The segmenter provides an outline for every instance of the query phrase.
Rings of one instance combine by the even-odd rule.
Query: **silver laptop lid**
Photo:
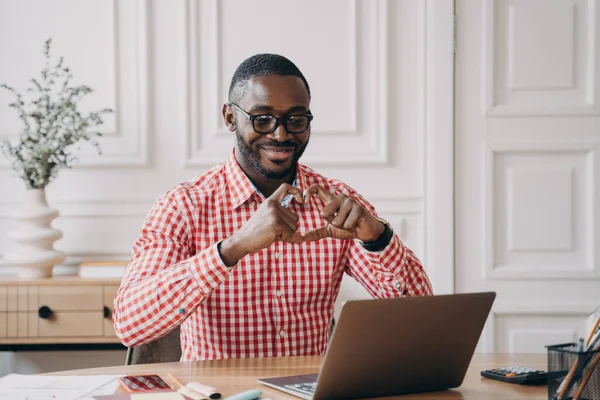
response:
[[[457,387],[461,385],[495,297],[494,292],[476,293],[371,300],[349,301],[344,305],[320,372],[314,400],[373,397],[440,390]]]

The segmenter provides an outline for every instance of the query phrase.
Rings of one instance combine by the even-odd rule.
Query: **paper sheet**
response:
[[[112,382],[114,383],[117,376],[111,375],[79,376],[50,376],[28,375],[10,374],[0,379],[0,400],[79,400],[86,397],[94,391],[102,388],[106,385]],[[110,390],[110,387],[104,390]],[[114,387],[113,392],[117,389]]]
[[[115,393],[120,386],[116,375],[113,380],[100,387],[92,392],[76,400],[95,400],[95,396],[111,395]]]

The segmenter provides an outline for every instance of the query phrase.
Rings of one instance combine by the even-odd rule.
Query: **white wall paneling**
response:
[[[485,144],[484,155],[485,216],[482,226],[486,244],[483,261],[485,275],[490,279],[574,279],[600,276],[600,268],[595,260],[597,231],[595,221],[597,184],[599,173],[596,151],[598,143],[544,142],[538,144],[521,142],[501,143]]]
[[[596,50],[597,32],[597,9],[595,0],[557,0],[550,2],[543,0],[522,1],[518,0],[486,0],[483,6],[485,82],[483,89],[484,109],[489,116],[581,115],[598,115],[597,100],[600,86],[596,79],[598,54]],[[531,20],[535,20],[535,29],[531,28]]]
[[[598,304],[574,304],[569,306],[559,303],[525,305],[507,302],[495,304],[479,344],[479,350],[485,352],[523,352],[546,353],[544,345],[576,342],[579,337],[585,337],[591,328],[597,314]]]
[[[455,219],[456,245],[455,284],[458,292],[496,291],[497,299],[478,348],[483,351],[522,352],[545,352],[544,345],[568,342],[585,335],[600,302],[600,264],[598,259],[600,220],[598,209],[600,174],[597,151],[600,141],[598,105],[600,60],[598,36],[599,14],[596,0],[487,0],[480,2],[458,0],[455,102]]]
[[[81,166],[95,167],[102,166],[137,166],[148,164],[148,30],[149,0],[117,1],[98,1],[83,3],[72,0],[45,2],[27,0],[2,7],[0,45],[3,58],[17,61],[0,65],[0,79],[23,92],[31,77],[38,75],[43,66],[42,55],[43,39],[53,37],[52,55],[57,60],[60,55],[65,55],[65,64],[70,67],[74,77],[73,84],[88,84],[96,91],[81,103],[86,111],[109,107],[115,110],[115,114],[106,117],[104,126],[100,127],[103,136],[99,141],[104,154],[100,155],[89,145],[82,146],[80,161]],[[22,128],[14,110],[3,106],[0,110],[0,135],[13,136]],[[5,105],[12,101],[10,92],[0,91],[0,104]],[[0,165],[7,166],[3,157]],[[14,37],[19,38],[17,47]],[[88,18],[91,12],[95,17]],[[53,18],[44,18],[50,14]]]
[[[426,5],[425,29],[426,43],[426,81],[425,85],[426,95],[425,142],[426,164],[425,209],[424,256],[429,276],[434,284],[436,294],[454,293],[454,144],[454,0],[427,0]]]
[[[246,24],[249,15],[256,15],[256,2],[212,1],[187,1],[187,7],[182,9],[189,17],[181,29],[186,29],[188,41],[188,53],[181,63],[186,81],[182,84],[190,91],[185,97],[190,99],[186,121],[189,121],[186,166],[206,166],[215,164],[227,156],[232,134],[226,130],[221,117],[221,105],[226,102],[230,78],[241,59],[264,50],[263,38],[268,36],[272,51],[288,56],[304,67],[304,74],[312,77],[312,110],[315,116],[313,123],[311,145],[303,160],[310,165],[383,164],[388,163],[388,23],[389,13],[387,0],[372,1],[338,0],[320,4],[318,15],[311,6],[294,10],[295,17],[304,20],[311,20],[311,29],[323,32],[318,41],[306,42],[304,32],[287,29],[285,18],[281,19],[273,12],[280,4],[275,0],[264,0],[260,2],[261,15],[255,17],[269,19],[269,24],[256,24],[242,36],[237,35],[238,31],[228,27]],[[335,57],[327,57],[327,63],[314,54],[329,54],[335,48]],[[270,34],[279,28],[285,29],[287,35],[275,36]],[[310,52],[304,51],[303,46],[310,46]],[[330,20],[332,14],[336,16],[334,22]],[[330,29],[332,22],[338,29]],[[341,139],[345,145],[338,146]]]

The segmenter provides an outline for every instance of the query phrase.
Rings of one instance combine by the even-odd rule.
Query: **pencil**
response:
[[[581,381],[577,390],[574,396],[573,395],[573,400],[578,400],[582,394],[585,387],[593,372],[593,371],[600,360],[600,353],[599,353],[594,356],[594,357],[590,364],[589,363],[589,368],[587,372]]]
[[[557,399],[560,400],[562,399],[569,387],[572,379],[576,371],[578,363],[578,359],[576,359],[571,368],[568,374],[561,384],[557,390],[559,393]]]
[[[596,320],[587,338],[586,342],[586,346],[589,346],[591,340],[594,335],[595,332],[600,324],[600,315]]]

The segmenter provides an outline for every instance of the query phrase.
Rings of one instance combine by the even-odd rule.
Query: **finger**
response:
[[[303,237],[300,233],[286,225],[281,228],[282,229],[282,233],[280,236],[279,240],[286,242],[298,244],[305,242]]]
[[[317,195],[325,204],[329,204],[335,197],[333,194],[328,191],[318,184],[314,184],[305,190],[304,195],[304,199],[307,204],[309,202],[313,195]]]
[[[299,220],[299,216],[295,213],[289,209],[282,206],[280,203],[274,202],[275,205],[279,213],[280,213],[286,216],[292,220],[296,222]]]
[[[300,235],[296,231],[298,230],[293,227],[288,225],[287,222],[280,218],[277,222],[273,229],[274,229],[274,241],[288,241],[291,237],[295,235]]]
[[[362,215],[362,209],[358,206],[356,206],[351,209],[351,211],[343,225],[343,229],[347,230],[351,232],[355,232],[359,222]]]
[[[284,241],[290,243],[299,244],[304,243],[305,240],[301,234],[297,232],[294,232],[294,234],[287,238],[282,241]]]
[[[339,211],[344,200],[344,198],[340,197],[333,199],[329,204],[328,203],[325,207],[321,212],[321,217],[327,221],[327,222],[331,223]]]
[[[302,191],[296,187],[286,183],[284,183],[268,198],[277,201],[279,205],[284,200],[287,195],[292,194],[298,203],[304,203],[304,197]]]
[[[346,200],[342,200],[341,204],[337,210],[334,214],[329,213],[330,211],[327,209],[336,202],[330,203],[322,212],[323,217],[331,223],[335,227],[342,229],[347,218],[353,208],[353,202],[346,198]],[[327,211],[329,214],[326,214]]]
[[[291,229],[295,232],[298,228],[298,224],[297,223],[299,219],[299,217],[295,214],[293,212],[289,212],[289,211],[280,206],[282,210],[278,210],[277,217],[283,222]]]
[[[317,241],[327,237],[328,234],[327,225],[324,226],[307,232],[303,235],[302,234],[304,242],[308,242]]]

